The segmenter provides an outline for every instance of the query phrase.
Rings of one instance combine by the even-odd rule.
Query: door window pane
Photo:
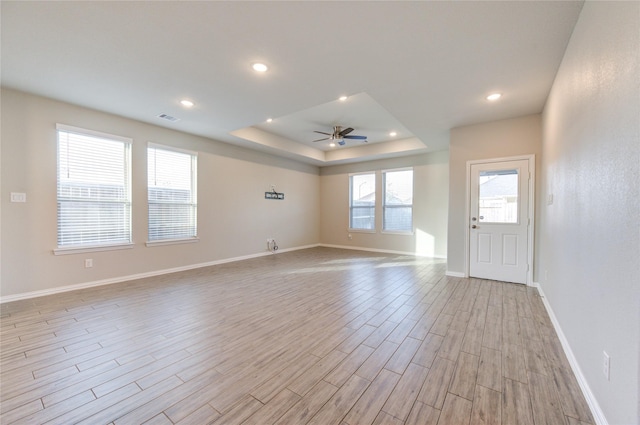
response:
[[[512,169],[509,170],[481,171],[479,178],[479,222],[486,223],[518,223],[518,182],[519,180],[518,169]]]

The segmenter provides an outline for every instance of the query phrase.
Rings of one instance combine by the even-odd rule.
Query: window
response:
[[[409,232],[413,231],[412,216],[413,192],[413,169],[383,171],[384,200],[383,211],[383,231],[405,232]]]
[[[58,248],[81,248],[131,244],[131,190],[130,139],[57,124],[58,139],[57,172]]]
[[[148,238],[149,242],[195,238],[197,234],[197,211],[196,178],[197,154],[150,144],[147,149],[148,175]]]
[[[355,174],[349,176],[350,188],[350,200],[349,204],[350,208],[349,229],[375,230],[375,173],[368,173],[366,174]]]
[[[509,170],[481,171],[479,176],[480,180],[479,191],[479,222],[484,223],[518,223],[518,169],[511,169]]]

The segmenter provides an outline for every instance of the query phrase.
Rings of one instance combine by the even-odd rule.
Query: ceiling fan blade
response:
[[[367,138],[367,136],[351,135],[352,136],[346,135],[348,136],[343,136],[343,138],[348,139],[353,139],[366,140]]]
[[[340,136],[344,136],[352,132],[354,129],[350,127],[349,127],[340,131],[339,134]]]
[[[321,139],[311,141],[313,142],[317,142],[325,140],[327,140],[330,138],[323,138]]]
[[[318,131],[313,131],[316,133],[322,134],[326,135],[331,136],[331,133],[329,133]]]

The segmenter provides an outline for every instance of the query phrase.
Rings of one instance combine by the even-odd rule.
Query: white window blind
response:
[[[385,188],[383,211],[383,230],[388,231],[411,232],[413,227],[412,220],[413,188],[413,169],[406,169],[404,170],[395,170],[383,172],[384,190]]]
[[[195,238],[197,234],[197,211],[196,176],[197,154],[165,148],[154,145],[149,145],[147,150],[148,170],[148,206],[149,210],[148,225],[148,235],[149,241],[156,241]]]
[[[349,176],[350,188],[350,198],[349,205],[350,209],[349,224],[350,229],[375,230],[375,173],[367,173],[365,174],[354,174]]]
[[[131,200],[130,139],[75,128],[58,124],[57,127],[58,141],[57,169],[58,248],[97,247],[131,243]]]

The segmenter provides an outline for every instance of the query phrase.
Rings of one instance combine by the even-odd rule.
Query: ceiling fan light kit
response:
[[[349,134],[355,130],[351,127],[344,128],[344,129],[340,126],[334,126],[333,133],[328,133],[320,131],[313,131],[316,133],[322,134],[330,137],[323,138],[311,141],[316,142],[327,140],[337,141],[338,145],[343,146],[346,144],[345,139],[349,139],[362,140],[367,143],[367,136],[355,135]]]

